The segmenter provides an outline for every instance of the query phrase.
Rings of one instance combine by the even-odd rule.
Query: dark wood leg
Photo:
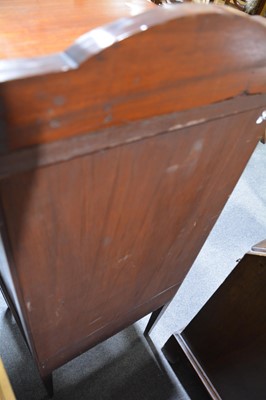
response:
[[[11,298],[5,285],[3,280],[0,275],[0,289],[8,307],[7,312],[10,308],[11,313],[15,319],[18,326],[29,349],[30,349],[27,339],[25,335],[24,330],[21,323],[20,318],[15,307]]]
[[[7,309],[10,309],[8,300],[5,294],[4,288],[3,290],[1,283],[2,283],[2,281],[0,278],[0,290],[3,297],[6,303],[7,307]]]
[[[12,314],[9,306],[7,304],[7,309],[6,309],[5,314],[7,317],[10,313],[12,317]]]
[[[145,336],[147,336],[152,330],[155,326],[166,310],[169,304],[169,303],[166,304],[156,310],[152,313],[145,330],[144,333]]]
[[[54,392],[53,389],[53,380],[52,373],[44,377],[42,377],[42,380],[48,394],[48,395],[50,398],[53,397]]]

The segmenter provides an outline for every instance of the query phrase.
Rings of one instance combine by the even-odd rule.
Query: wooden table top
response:
[[[49,54],[65,50],[69,46],[81,35],[93,29],[104,25],[124,17],[129,17],[143,12],[156,6],[148,0],[99,0],[95,1],[89,0],[48,0],[44,1],[32,0],[12,0],[12,2],[0,2],[0,59],[7,59],[31,57]]]

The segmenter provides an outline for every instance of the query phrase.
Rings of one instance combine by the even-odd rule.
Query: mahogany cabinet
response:
[[[26,340],[44,382],[51,394],[51,374],[53,370],[147,314],[154,311],[147,332],[157,320],[165,305],[172,299],[196,257],[234,187],[257,143],[264,136],[265,126],[256,122],[266,107],[266,21],[217,7],[186,4],[163,8],[144,1],[125,2],[121,0],[90,2],[55,1],[42,3],[24,0],[17,3],[16,8],[1,3],[0,66],[1,135],[0,170],[1,230],[1,288]],[[11,28],[27,10],[27,29],[22,25],[15,31]]]
[[[165,354],[175,371],[177,371],[177,364],[181,362],[185,365],[184,356],[189,361],[212,399],[219,400],[223,399],[230,400],[259,400],[265,398],[266,388],[266,337],[265,333],[266,327],[266,297],[265,293],[266,279],[266,240],[255,246],[241,259],[236,267],[194,318],[182,332],[176,333],[168,340],[163,349]]]

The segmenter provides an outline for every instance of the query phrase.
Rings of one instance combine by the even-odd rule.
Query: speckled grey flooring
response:
[[[157,359],[142,334],[148,319],[148,316],[54,372],[54,400],[66,399],[77,400],[185,400],[189,397],[164,360],[160,350],[164,343],[173,332],[182,328],[188,323],[236,265],[236,261],[254,244],[266,238],[266,145],[259,144],[239,182],[202,250],[175,298],[151,334],[151,339],[157,351]],[[7,313],[4,301],[0,296],[0,353],[18,400],[39,400],[48,398],[26,346],[11,315]],[[196,394],[194,400],[199,400],[201,396]]]

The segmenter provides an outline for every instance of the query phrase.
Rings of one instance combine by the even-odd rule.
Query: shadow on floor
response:
[[[94,400],[109,400],[113,399],[124,400],[174,400],[183,398],[182,388],[178,389],[168,376],[165,370],[159,365],[141,332],[133,325],[78,357],[57,370],[53,373],[54,381],[54,400],[70,399],[75,400],[87,399]],[[0,352],[16,396],[17,400],[41,400],[48,399],[30,353],[10,312],[6,312],[2,307],[0,315],[1,335]]]

